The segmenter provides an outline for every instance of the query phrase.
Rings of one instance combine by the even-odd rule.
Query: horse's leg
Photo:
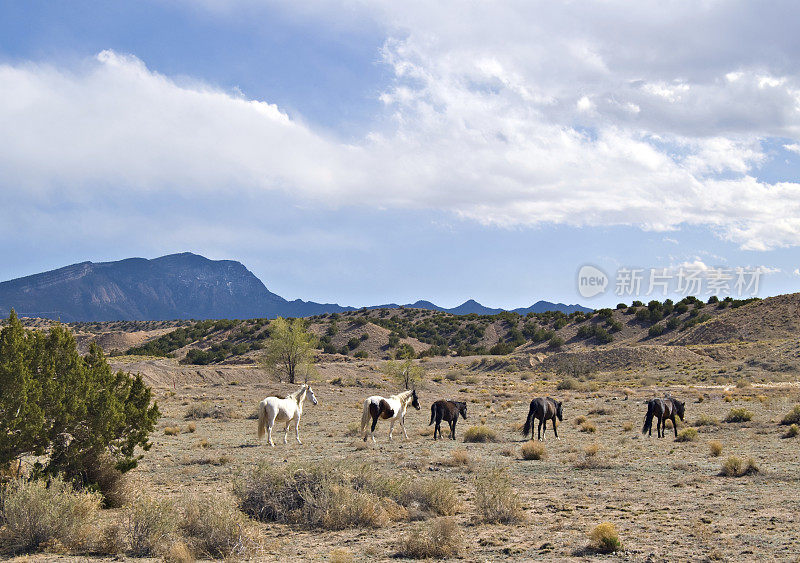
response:
[[[434,428],[434,436],[433,434],[434,440],[437,440],[437,431],[441,434],[440,426],[441,420],[436,420]]]
[[[404,421],[405,416],[404,415],[401,417],[400,424],[401,428],[403,432],[405,440],[406,439],[408,439],[408,436],[405,428]]]
[[[676,438],[678,437],[677,426],[675,415],[673,414],[671,418],[673,426],[675,437]]]
[[[556,439],[559,440],[560,440],[557,433],[557,422],[556,418],[553,418],[552,421],[553,431]]]
[[[285,427],[284,440],[284,444],[288,444],[288,430],[291,423],[291,419],[290,419],[286,421]]]
[[[302,443],[299,436],[299,428],[300,418],[298,415],[295,422],[295,426],[296,438],[297,442],[302,445]]]
[[[396,419],[393,418],[391,421],[390,428],[389,437],[390,441],[392,440],[393,430],[395,423]]]
[[[272,438],[272,433],[277,413],[274,413],[268,421],[268,441],[271,446],[274,447],[275,445]]]
[[[457,419],[456,417],[454,420],[450,422],[451,434],[451,439],[454,440],[455,440],[455,430]]]

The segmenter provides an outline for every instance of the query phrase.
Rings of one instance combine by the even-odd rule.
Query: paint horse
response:
[[[364,400],[361,427],[361,431],[363,435],[363,441],[367,440],[368,434],[375,443],[374,433],[378,419],[391,420],[389,435],[391,441],[395,422],[399,421],[404,437],[408,438],[404,424],[405,415],[409,404],[418,410],[420,409],[418,398],[415,390],[407,390],[401,393],[386,398],[379,396],[371,396]],[[371,417],[372,421],[370,429],[366,431]]]
[[[275,445],[272,438],[272,432],[275,422],[285,422],[284,444],[288,443],[288,431],[290,424],[294,421],[297,443],[302,444],[299,435],[299,425],[303,410],[303,402],[308,394],[315,406],[318,402],[311,387],[307,384],[303,384],[298,390],[284,398],[273,396],[268,397],[261,401],[258,408],[258,439],[263,438],[266,427],[268,431],[268,441],[271,446]]]
[[[672,398],[655,398],[648,401],[648,409],[642,430],[642,434],[652,435],[652,420],[656,417],[657,437],[664,437],[666,421],[667,419],[671,420],[676,438],[678,436],[675,416],[677,415],[682,422],[684,419],[685,407],[685,403]]]
[[[459,413],[466,421],[467,417],[467,406],[466,402],[447,400],[438,400],[431,405],[431,417],[429,426],[435,422],[434,435],[434,440],[437,440],[437,431],[440,438],[442,435],[440,425],[442,420],[448,421],[450,428],[450,438],[455,440],[455,431]]]
[[[527,418],[522,432],[524,437],[531,433],[531,439],[533,439],[533,428],[535,419],[539,420],[537,435],[538,440],[543,441],[545,438],[547,420],[552,420],[552,426],[556,439],[558,439],[557,428],[557,419],[563,422],[563,411],[562,402],[561,402],[548,397],[544,398],[536,398],[531,401]]]

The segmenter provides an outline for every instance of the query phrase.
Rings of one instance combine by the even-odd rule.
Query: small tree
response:
[[[271,323],[270,335],[265,347],[265,351],[261,359],[261,365],[281,381],[285,379],[290,383],[294,384],[300,375],[306,383],[314,371],[314,349],[316,345],[316,338],[306,330],[304,321],[300,319],[284,319],[279,317]]]
[[[392,360],[385,362],[383,371],[388,375],[399,383],[403,385],[405,389],[410,389],[412,384],[420,383],[424,378],[425,372],[422,367],[413,363],[410,358],[402,362]]]

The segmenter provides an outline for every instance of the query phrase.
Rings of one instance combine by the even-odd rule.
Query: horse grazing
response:
[[[298,390],[284,398],[272,396],[266,398],[260,402],[258,412],[258,436],[259,440],[264,437],[265,427],[268,428],[268,441],[271,446],[275,445],[272,438],[272,432],[275,421],[285,422],[284,444],[288,443],[288,431],[290,423],[294,420],[297,443],[302,444],[299,435],[299,425],[303,410],[303,402],[308,394],[315,406],[318,402],[311,387],[307,384],[303,384]]]
[[[466,402],[447,400],[438,400],[431,405],[431,417],[429,426],[435,422],[434,435],[434,440],[437,440],[437,431],[440,438],[442,436],[440,426],[443,419],[449,423],[450,429],[450,438],[455,440],[455,429],[459,414],[466,420],[467,418],[467,406]]]
[[[563,410],[561,402],[549,397],[543,398],[539,397],[532,400],[530,404],[529,411],[522,433],[526,437],[530,431],[531,439],[533,439],[533,434],[534,418],[539,420],[537,435],[538,440],[544,441],[545,439],[547,420],[552,420],[552,426],[556,439],[558,439],[557,428],[557,419],[563,422]]]
[[[415,390],[408,390],[386,398],[379,396],[371,396],[364,400],[361,427],[361,431],[363,435],[363,440],[367,441],[368,433],[374,443],[375,441],[374,432],[379,418],[391,421],[389,436],[391,441],[395,422],[399,420],[405,438],[408,438],[404,425],[405,414],[409,404],[418,410],[420,409],[418,398]],[[367,432],[370,417],[372,420],[371,429]]]
[[[678,435],[675,416],[677,414],[681,421],[684,421],[685,403],[672,398],[655,398],[648,401],[648,408],[644,423],[642,430],[642,434],[652,435],[652,421],[654,417],[656,418],[657,434],[658,437],[664,437],[666,420],[670,419],[672,423],[676,439]]]

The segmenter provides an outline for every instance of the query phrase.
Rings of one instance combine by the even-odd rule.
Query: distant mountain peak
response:
[[[82,262],[50,271],[0,283],[0,315],[7,316],[12,308],[21,316],[57,319],[64,321],[162,320],[180,319],[305,317],[323,313],[351,311],[354,307],[303,301],[299,299],[289,301],[269,291],[265,285],[240,262],[231,260],[213,260],[188,251],[163,256],[155,259],[133,258],[107,262]],[[503,310],[485,307],[473,299],[469,299],[454,309],[442,308],[429,301],[421,300],[404,306],[459,314],[495,314]],[[529,308],[514,310],[520,313],[549,305],[566,312],[588,309],[575,305],[551,304],[540,301]],[[395,303],[381,307],[398,308]]]

